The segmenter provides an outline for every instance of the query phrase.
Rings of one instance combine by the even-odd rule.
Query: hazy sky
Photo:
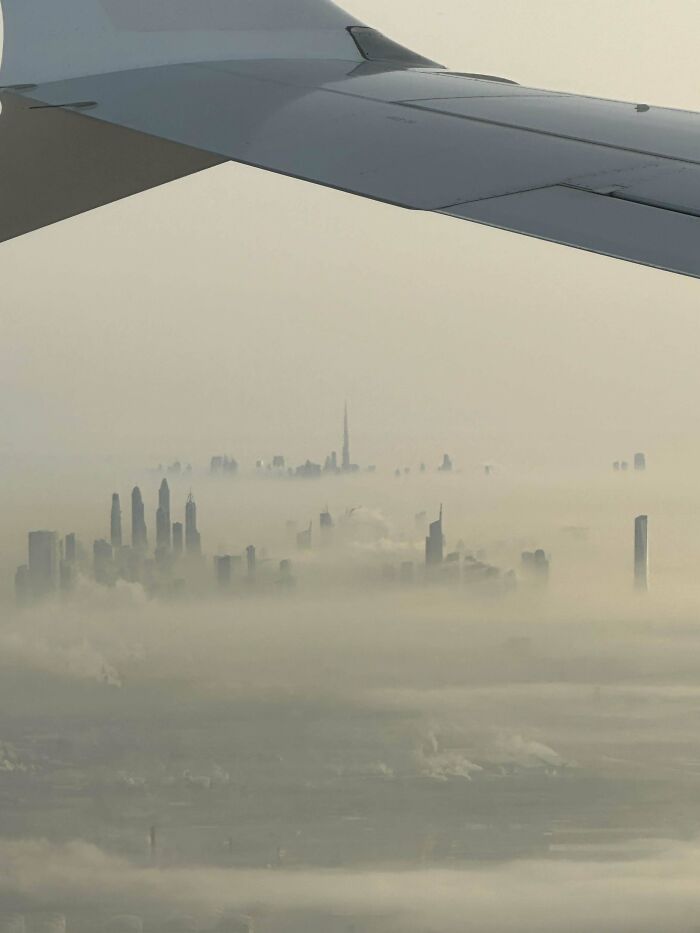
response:
[[[293,460],[337,445],[343,399],[352,401],[356,456],[364,462],[438,456],[447,448],[462,462],[492,460],[522,464],[607,459],[612,446],[653,449],[658,461],[698,455],[698,282],[427,214],[407,212],[242,166],[228,165],[0,246],[2,337],[0,341],[0,470],[40,457],[146,463],[177,457],[198,460],[225,448],[245,459],[284,451]],[[500,74],[531,84],[700,110],[697,70],[698,7],[689,0],[550,0],[418,3],[414,0],[348,0],[348,8],[388,34],[454,68]]]

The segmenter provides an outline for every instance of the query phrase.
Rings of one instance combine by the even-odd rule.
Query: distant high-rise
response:
[[[17,568],[14,580],[16,601],[19,606],[25,606],[30,602],[31,596],[31,590],[29,573],[29,569],[27,565],[22,565]]]
[[[444,546],[443,529],[442,525],[443,521],[443,508],[441,504],[439,518],[429,526],[429,533],[426,539],[426,566],[433,566],[443,563],[443,550]]]
[[[143,500],[139,487],[134,487],[131,498],[132,506],[132,545],[135,550],[145,550],[147,547],[147,529],[145,519],[145,512]]]
[[[172,527],[172,536],[173,550],[174,554],[178,556],[182,555],[184,548],[184,525],[180,522],[175,522]]]
[[[635,587],[641,591],[648,591],[648,586],[649,564],[648,541],[648,518],[645,514],[635,519],[634,552],[634,573]]]
[[[230,586],[232,579],[232,557],[228,555],[214,557],[216,579],[218,585],[221,589],[225,589]]]
[[[166,478],[163,480],[159,489],[158,509],[156,514],[157,534],[157,538],[156,545],[158,550],[169,550],[171,545],[170,493],[169,486]]]
[[[112,497],[112,502],[110,520],[110,541],[113,548],[118,549],[122,547],[122,520],[120,502],[120,496],[115,492]]]
[[[69,563],[75,563],[77,560],[77,539],[75,533],[70,533],[65,536],[64,543],[64,560]]]
[[[114,582],[113,549],[111,544],[105,540],[95,540],[93,547],[94,569],[95,580],[104,585],[108,585]]]
[[[251,545],[246,548],[246,559],[248,576],[252,578],[256,573],[256,549],[254,545]]]
[[[637,452],[634,457],[634,469],[637,471],[646,471],[646,455],[642,452]]]
[[[453,469],[453,463],[449,455],[446,452],[443,457],[442,465],[438,468],[442,472],[451,472]]]
[[[309,523],[308,528],[302,531],[297,534],[297,548],[300,550],[310,550],[312,547],[312,523]]]
[[[348,407],[346,402],[344,412],[344,430],[342,456],[342,469],[345,473],[351,470],[350,445],[349,426]]]
[[[190,556],[199,556],[201,553],[201,538],[197,526],[197,507],[191,491],[186,502],[185,515],[185,547],[186,553]]]
[[[333,538],[334,521],[327,507],[320,515],[320,540],[323,545],[331,545]]]
[[[56,532],[46,531],[29,532],[28,542],[29,552],[28,556],[29,578],[32,596],[39,598],[50,594],[56,590],[59,578],[59,560],[58,541]]]

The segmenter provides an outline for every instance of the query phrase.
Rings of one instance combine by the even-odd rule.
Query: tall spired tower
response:
[[[185,515],[185,549],[187,554],[191,556],[199,556],[201,553],[201,540],[199,532],[197,528],[197,508],[191,491],[186,502]]]
[[[147,532],[143,499],[139,487],[134,487],[132,494],[132,545],[134,549],[144,550],[147,546]]]
[[[157,548],[162,549],[169,550],[171,545],[170,497],[170,491],[167,479],[163,479],[159,491],[159,507],[156,514],[157,536]]]
[[[350,451],[349,424],[348,413],[348,407],[346,401],[344,412],[344,434],[342,456],[342,470],[347,473],[351,468]]]
[[[114,549],[118,549],[122,547],[122,522],[120,502],[120,496],[115,492],[112,497],[112,503],[110,521],[110,538],[111,544]]]

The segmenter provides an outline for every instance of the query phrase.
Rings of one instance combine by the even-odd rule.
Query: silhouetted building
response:
[[[191,491],[186,502],[185,515],[185,549],[188,556],[197,556],[201,555],[201,538],[197,526],[197,507]]]
[[[326,458],[324,466],[324,472],[331,473],[338,473],[338,468],[337,453],[333,450]]]
[[[275,455],[272,461],[272,465],[273,469],[283,470],[286,468],[286,464],[285,457],[281,455]]]
[[[292,563],[290,559],[280,560],[279,569],[279,575],[280,573],[279,581],[282,586],[290,586],[294,583],[292,572]]]
[[[22,565],[17,568],[14,579],[15,593],[17,604],[22,607],[28,605],[31,599],[31,590],[29,569],[28,565]]]
[[[444,539],[443,536],[443,509],[441,505],[438,520],[430,524],[428,536],[426,538],[426,546],[425,550],[426,564],[428,567],[441,564],[443,560]]]
[[[320,536],[321,544],[327,546],[331,544],[333,539],[333,533],[334,525],[332,517],[327,508],[320,515]]]
[[[252,578],[256,575],[256,547],[250,544],[246,549],[246,558],[247,572],[249,577]]]
[[[76,533],[68,533],[64,539],[64,560],[70,564],[77,562],[78,554]]]
[[[58,541],[56,532],[46,531],[29,532],[28,541],[28,562],[31,593],[34,598],[41,598],[55,592],[59,579],[59,562]]]
[[[237,473],[239,468],[238,462],[233,458],[226,456],[216,456],[211,458],[210,467],[210,472],[214,475],[220,474],[233,475]]]
[[[522,553],[521,558],[523,574],[529,578],[532,582],[543,584],[547,582],[549,575],[549,561],[544,550],[540,549],[534,551],[527,551]]]
[[[297,534],[297,548],[300,550],[310,550],[312,547],[312,523],[309,523],[308,528],[302,531]]]
[[[173,551],[176,556],[181,556],[184,549],[184,525],[180,522],[175,522],[172,527],[172,535]]]
[[[648,591],[649,558],[648,549],[648,518],[645,514],[635,519],[634,554],[634,573],[635,587],[641,591]]]
[[[74,587],[77,574],[77,567],[75,562],[67,560],[64,558],[60,560],[59,569],[59,582],[60,590],[64,593],[70,592]]]
[[[634,469],[637,471],[646,471],[646,455],[642,452],[637,452],[634,457]]]
[[[621,471],[625,472],[629,470],[629,465],[627,461],[622,461],[620,465]]]
[[[223,464],[222,468],[225,475],[234,475],[238,472],[239,466],[238,462],[232,457],[225,456],[223,459]]]
[[[487,476],[491,476],[493,473],[493,466],[490,464],[485,464],[484,467],[484,474]]]
[[[131,498],[132,508],[132,547],[136,550],[145,550],[147,547],[147,529],[145,519],[145,510],[142,495],[139,487],[134,487]]]
[[[215,572],[217,584],[222,590],[230,587],[232,580],[232,571],[233,567],[231,555],[223,555],[214,558],[215,568]]]
[[[156,515],[156,545],[158,550],[170,551],[171,543],[170,493],[167,479],[163,479],[159,491],[159,495],[158,499],[159,503]]]
[[[534,570],[537,580],[543,584],[547,583],[549,578],[550,564],[545,552],[543,549],[539,549],[534,552]]]
[[[113,551],[111,544],[105,540],[101,539],[95,541],[93,547],[94,573],[95,580],[99,583],[105,585],[109,585],[114,582]]]
[[[620,461],[615,461],[613,464],[613,471],[615,472],[619,472],[621,467]]]
[[[448,453],[444,454],[442,463],[439,469],[442,472],[451,472],[453,469],[453,463]]]
[[[115,492],[112,497],[112,502],[110,520],[110,541],[113,548],[118,549],[122,547],[122,520],[120,502],[120,496]]]
[[[306,463],[296,468],[296,476],[303,478],[316,478],[320,476],[322,471],[320,465],[307,460]]]

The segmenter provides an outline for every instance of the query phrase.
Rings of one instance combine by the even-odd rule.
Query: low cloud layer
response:
[[[697,844],[649,843],[640,848],[620,851],[617,860],[520,861],[489,868],[464,867],[452,870],[298,871],[226,871],[206,869],[145,869],[110,856],[91,845],[77,842],[58,847],[42,841],[4,841],[0,846],[0,892],[2,896],[21,895],[30,903],[52,903],[57,909],[75,902],[96,907],[128,906],[129,910],[189,913],[204,925],[233,910],[273,916],[278,913],[338,914],[365,918],[370,930],[372,919],[392,917],[396,930],[487,931],[523,933],[569,929],[577,933],[588,933],[592,930],[637,933],[686,933],[695,928],[700,901],[697,877],[700,870],[700,848]]]

